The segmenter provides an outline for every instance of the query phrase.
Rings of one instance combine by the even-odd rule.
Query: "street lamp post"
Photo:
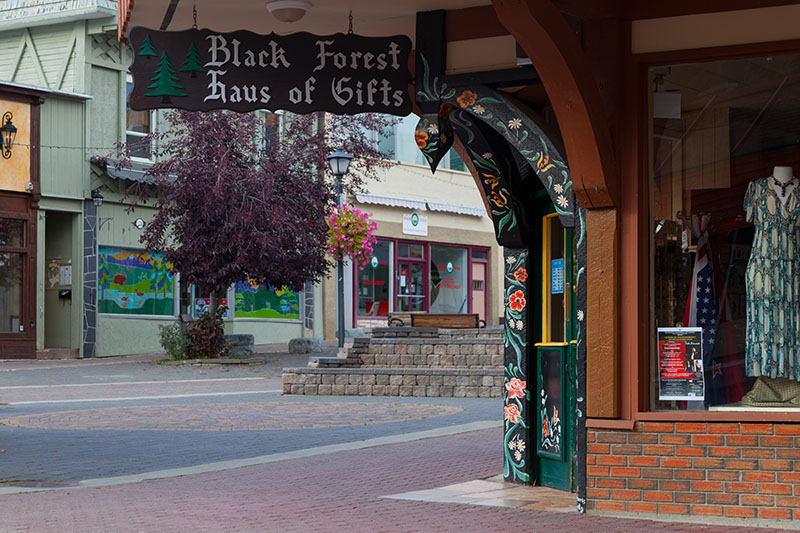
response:
[[[337,206],[343,205],[343,191],[342,178],[347,173],[352,157],[340,149],[326,157],[332,172],[336,178]],[[337,329],[338,344],[339,348],[343,348],[345,335],[344,332],[344,282],[343,261],[340,257],[337,261]]]

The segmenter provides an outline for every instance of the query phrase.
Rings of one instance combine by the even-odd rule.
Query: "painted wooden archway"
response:
[[[423,114],[415,132],[417,144],[434,169],[457,135],[467,151],[481,186],[481,192],[490,208],[498,243],[505,247],[505,317],[504,476],[507,481],[529,483],[534,479],[533,440],[530,429],[535,426],[538,392],[532,400],[528,382],[536,377],[529,375],[527,360],[529,345],[526,300],[530,288],[526,273],[536,265],[529,265],[530,236],[525,225],[526,198],[533,185],[523,177],[536,177],[549,196],[563,226],[575,229],[577,244],[577,276],[578,326],[577,367],[569,381],[575,388],[576,407],[576,449],[574,459],[579,511],[585,502],[585,371],[586,247],[585,214],[574,191],[570,169],[560,149],[530,111],[522,109],[508,97],[486,86],[450,87],[436,76],[431,76],[425,57],[419,54],[422,64],[421,79],[417,82],[416,99],[423,109],[438,108],[438,113]]]

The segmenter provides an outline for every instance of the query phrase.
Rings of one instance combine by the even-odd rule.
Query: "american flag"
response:
[[[716,405],[725,403],[725,385],[721,361],[715,351],[720,315],[716,294],[710,242],[710,215],[693,216],[691,229],[697,238],[697,247],[691,285],[684,317],[684,325],[688,327],[699,327],[703,329],[703,364],[706,394],[705,404]]]

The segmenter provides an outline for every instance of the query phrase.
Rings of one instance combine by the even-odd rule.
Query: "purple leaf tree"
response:
[[[391,123],[372,115],[334,117],[318,115],[284,117],[284,129],[278,134],[267,131],[263,120],[252,114],[240,114],[226,111],[192,112],[175,110],[166,113],[166,122],[171,125],[165,132],[151,134],[159,159],[146,173],[154,179],[154,185],[139,184],[127,192],[135,201],[154,204],[158,211],[140,239],[150,251],[161,252],[180,274],[182,283],[194,283],[210,296],[209,316],[214,317],[220,301],[230,284],[250,278],[276,286],[287,286],[298,292],[306,282],[318,282],[329,267],[326,251],[327,227],[325,218],[334,205],[333,180],[324,157],[341,147],[355,157],[346,177],[350,190],[362,190],[366,180],[378,178],[380,170],[391,164],[381,158],[376,143],[366,137],[386,134]]]

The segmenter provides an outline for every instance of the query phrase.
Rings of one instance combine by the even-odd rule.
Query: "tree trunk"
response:
[[[209,305],[208,310],[209,316],[211,319],[212,329],[215,320],[218,307],[219,303],[218,291],[215,289],[210,291]]]

